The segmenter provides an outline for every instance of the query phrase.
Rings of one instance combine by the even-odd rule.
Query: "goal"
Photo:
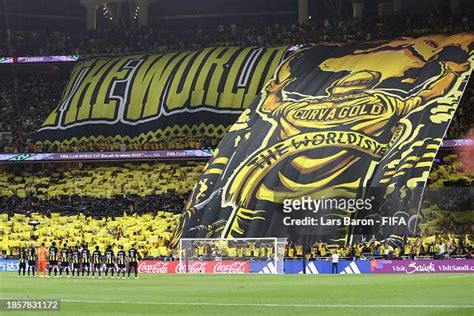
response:
[[[238,238],[232,239],[210,238],[181,238],[179,248],[180,273],[270,273],[275,274],[284,273],[284,260],[285,250],[287,242],[286,238]]]

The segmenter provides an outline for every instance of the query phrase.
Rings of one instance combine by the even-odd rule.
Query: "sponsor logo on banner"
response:
[[[139,261],[138,268],[138,272],[141,273],[148,273],[157,274],[168,273],[172,273],[176,270],[172,268],[176,265],[177,261],[169,261],[147,260],[141,260],[143,261]]]
[[[249,272],[248,266],[248,262],[244,261],[237,261],[233,262],[229,262],[231,263],[225,262],[217,262],[214,266],[214,273],[244,273]]]
[[[187,266],[187,272],[186,269],[186,263],[178,264],[176,268],[176,273],[188,273],[195,274],[206,273],[206,269],[208,264],[208,262],[204,261],[188,261]]]
[[[270,261],[265,265],[259,273],[264,274],[274,274],[278,273],[276,268],[274,262]]]
[[[309,262],[306,266],[306,274],[319,274],[319,272],[316,266],[315,262]],[[303,274],[304,271],[301,271],[300,274]]]
[[[358,267],[356,263],[353,261],[346,267],[345,267],[343,271],[338,274],[361,274],[361,272]]]
[[[283,271],[280,271],[274,261],[270,260],[251,260],[250,263],[250,273],[269,274],[273,274],[282,273]],[[291,274],[296,274],[301,271],[302,271],[303,265],[301,260],[287,260],[282,262],[283,266],[284,273]],[[281,265],[280,268],[281,270]]]
[[[179,265],[179,261],[171,261],[149,260],[141,260],[138,265],[138,273],[154,274],[175,273],[190,273],[194,274],[205,273],[228,274],[249,273],[250,271],[248,261],[225,260],[221,261],[187,261],[187,268],[185,263]]]
[[[474,260],[373,260],[371,263],[371,271],[374,273],[403,273],[407,274],[424,273],[474,273]]]
[[[341,260],[338,264],[338,274],[365,274],[371,272],[371,262],[367,260],[359,260],[349,261]],[[305,274],[332,274],[332,263],[328,261],[309,261],[306,265]]]
[[[393,273],[403,273],[407,274],[422,273],[474,273],[474,260],[371,260],[363,260],[345,261],[341,260],[338,267],[339,274]],[[233,260],[211,261],[201,261],[193,260],[187,262],[187,270],[185,263],[180,265],[178,261],[141,260],[138,265],[138,272],[148,274],[171,274],[180,273],[203,274],[235,274],[250,273],[271,274],[276,273],[276,267],[272,261],[239,261]],[[331,262],[327,261],[308,261],[306,264],[305,274],[331,274],[332,270]],[[303,262],[298,260],[294,261],[288,260],[284,262],[285,273],[294,274],[303,274]],[[18,271],[18,260],[0,260],[0,272],[5,271]]]
[[[17,260],[0,260],[0,272],[5,272],[18,271],[19,267],[19,261]]]

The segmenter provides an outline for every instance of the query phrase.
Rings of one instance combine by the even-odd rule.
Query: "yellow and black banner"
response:
[[[474,34],[460,34],[450,36],[436,35],[382,42],[351,43],[342,45],[315,45],[299,49],[282,62],[257,99],[240,116],[216,150],[188,201],[171,244],[176,245],[181,237],[193,238],[212,237],[232,238],[245,237],[284,237],[307,244],[317,240],[342,244],[370,238],[395,239],[414,232],[423,192],[432,163],[468,82],[474,62],[473,50]]]
[[[111,58],[94,58],[83,61],[75,66],[58,106],[46,119],[37,133],[37,140],[47,143],[66,144],[73,142],[109,140],[125,142],[144,143],[166,137],[194,135],[221,138],[236,120],[242,111],[251,104],[287,53],[288,47],[263,48],[259,47],[218,47],[193,51],[170,53],[155,55],[139,55]]]

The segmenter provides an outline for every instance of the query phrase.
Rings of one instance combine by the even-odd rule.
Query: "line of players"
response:
[[[118,279],[120,276],[120,271],[124,279],[127,271],[127,278],[130,278],[131,270],[134,269],[135,278],[138,278],[138,262],[141,257],[133,244],[126,254],[123,246],[119,246],[119,250],[115,255],[111,245],[108,246],[103,255],[99,246],[96,246],[92,254],[85,243],[81,246],[77,245],[73,248],[68,246],[66,242],[60,251],[54,241],[47,250],[43,242],[37,252],[31,244],[27,250],[23,248],[20,250],[20,254],[18,276],[20,276],[22,271],[24,277],[26,269],[28,276],[35,276],[35,271],[37,267],[37,276],[40,276],[40,271],[42,271],[42,277],[46,277],[46,260],[49,264],[48,269],[48,278],[53,271],[55,277],[61,277],[64,271],[68,278],[70,273],[74,278],[75,272],[78,278],[81,272],[83,278],[95,277],[97,271],[100,279],[104,270],[106,278],[109,272],[113,279],[115,271]]]

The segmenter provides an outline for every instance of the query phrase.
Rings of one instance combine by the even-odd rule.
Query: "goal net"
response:
[[[239,238],[231,239],[209,238],[181,238],[179,249],[180,272],[185,273],[284,273],[284,262],[285,250],[287,242],[286,238]]]

